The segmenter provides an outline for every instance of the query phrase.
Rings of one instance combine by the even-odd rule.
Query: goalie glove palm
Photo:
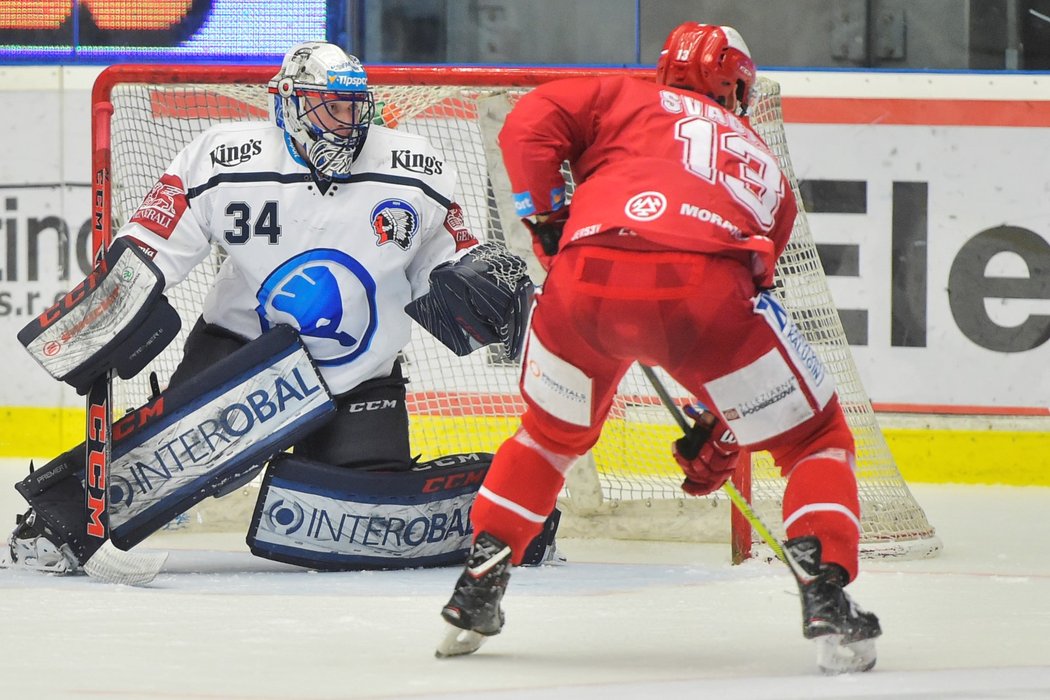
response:
[[[739,454],[739,447],[733,434],[721,419],[708,411],[699,412],[690,405],[685,411],[695,422],[693,429],[672,444],[672,454],[685,475],[681,488],[685,493],[695,496],[703,496],[711,493],[722,487],[734,472]]]

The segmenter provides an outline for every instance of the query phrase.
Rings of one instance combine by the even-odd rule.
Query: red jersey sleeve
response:
[[[583,146],[593,141],[594,102],[598,99],[601,84],[591,79],[581,78],[555,81],[540,86],[523,96],[508,116],[499,135],[499,143],[514,196],[516,213],[521,217],[558,210],[564,206],[566,184],[560,169],[564,160],[575,160]]]
[[[798,205],[789,181],[787,177],[782,175],[784,192],[779,211],[777,213],[777,221],[770,235],[775,247],[775,256],[778,260],[789,241],[798,212]]]

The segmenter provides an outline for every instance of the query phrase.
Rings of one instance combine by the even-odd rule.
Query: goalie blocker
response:
[[[161,272],[138,246],[126,239],[117,239],[90,274],[58,302],[28,324],[18,333],[17,338],[38,363],[55,378],[71,385],[84,396],[94,381],[113,368],[124,379],[134,377],[173,340],[181,327],[181,318],[163,295],[164,279]]]

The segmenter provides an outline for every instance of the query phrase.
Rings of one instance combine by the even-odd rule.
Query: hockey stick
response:
[[[119,551],[109,538],[108,485],[112,443],[112,370],[94,381],[89,389],[86,400],[85,476],[86,556],[83,567],[86,574],[101,581],[133,585],[148,584],[158,574],[167,557],[167,553],[133,553]],[[109,148],[111,105],[104,103],[96,106],[93,115],[93,138],[92,163],[95,176],[93,186],[93,217],[97,247],[95,254],[96,263],[103,260],[111,237]]]
[[[816,645],[818,666],[827,674],[867,671],[874,666],[876,656],[874,637],[853,642],[844,642],[842,634],[826,634],[812,639]],[[778,558],[787,565],[800,587],[814,580],[798,563],[791,552],[780,543],[731,482],[727,481],[722,487],[733,503],[751,526],[772,549]],[[645,365],[640,365],[644,373],[665,406],[686,435],[690,435],[692,428],[653,369]]]
[[[797,569],[788,559],[784,549],[780,543],[731,481],[726,481],[722,488],[730,499],[750,525],[770,547],[778,559],[788,564],[794,573]],[[688,436],[693,429],[655,372],[651,367],[640,364],[641,369],[663,403],[684,433]]]
[[[82,568],[87,575],[102,582],[130,585],[146,585],[154,579],[167,559],[167,553],[134,553],[121,551],[115,547],[110,539],[108,503],[108,475],[111,464],[112,428],[111,390],[112,375],[108,372],[93,382],[87,395],[86,454],[85,480],[84,484],[85,500],[87,556]]]

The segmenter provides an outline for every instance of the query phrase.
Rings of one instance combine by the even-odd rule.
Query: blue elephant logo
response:
[[[316,249],[300,254],[285,262],[269,275],[255,295],[259,303],[257,310],[263,331],[278,323],[286,323],[296,328],[304,339],[314,360],[320,365],[336,365],[352,361],[369,347],[377,326],[376,282],[362,264],[344,252],[333,249]]]

